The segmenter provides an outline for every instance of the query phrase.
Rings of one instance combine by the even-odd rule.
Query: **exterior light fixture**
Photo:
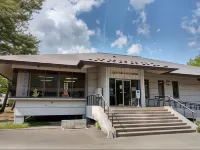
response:
[[[167,85],[170,85],[170,81],[168,79],[166,82]]]

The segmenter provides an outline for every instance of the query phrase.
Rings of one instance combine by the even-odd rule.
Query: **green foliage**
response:
[[[14,100],[9,100],[8,103],[8,107],[12,107],[14,102]]]
[[[7,79],[1,76],[0,77],[0,96],[1,98],[2,94],[6,94],[7,89],[8,87],[8,83]]]
[[[12,122],[2,122],[4,123],[0,123],[0,129],[15,129],[26,128],[38,126],[50,125],[50,123],[48,122],[26,122],[22,124],[15,124]]]
[[[198,126],[196,130],[199,134],[200,132],[200,126]]]
[[[95,127],[98,129],[100,129],[100,126],[97,120],[95,123]]]
[[[5,55],[16,54],[14,55],[23,54],[37,54],[38,52],[38,47],[39,41],[33,36],[29,33],[27,32],[28,26],[28,21],[32,19],[31,16],[32,18],[33,13],[37,13],[41,8],[44,0],[0,0],[0,55]]]
[[[200,122],[199,121],[195,121],[195,124],[198,126],[200,126]]]
[[[187,64],[192,66],[196,66],[200,67],[200,55],[196,56],[194,59],[190,59],[188,63]]]

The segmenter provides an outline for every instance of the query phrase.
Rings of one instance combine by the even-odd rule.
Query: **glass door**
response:
[[[124,96],[124,106],[129,106],[131,101],[131,84],[130,80],[124,80],[123,82]]]
[[[116,95],[117,105],[120,106],[129,106],[130,100],[131,102],[131,84],[130,80],[116,80]]]
[[[123,106],[124,105],[123,100],[123,84],[122,80],[118,80],[114,81],[116,82],[115,86],[116,84],[116,94],[117,106]]]

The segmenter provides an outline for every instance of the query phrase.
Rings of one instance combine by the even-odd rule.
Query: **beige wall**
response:
[[[173,96],[172,83],[172,81],[178,81],[179,87],[179,96],[180,96],[178,100],[186,101],[199,102],[200,104],[200,81],[197,81],[197,78],[189,77],[170,76],[165,75],[161,75],[150,73],[145,72],[144,76],[146,77],[144,78],[149,80],[149,82],[150,98],[153,98],[158,95],[158,80],[163,80],[164,82],[165,95],[168,95]],[[168,80],[170,81],[170,85],[167,85],[166,82]]]

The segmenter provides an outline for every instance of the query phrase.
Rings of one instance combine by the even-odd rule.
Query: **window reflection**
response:
[[[72,77],[72,73],[68,72],[70,73],[64,72],[60,72],[60,83],[59,96],[62,97],[72,97],[72,81],[73,83]]]
[[[40,70],[36,71],[32,71],[31,73],[30,84],[29,96],[32,97],[43,97],[44,95],[44,89],[45,79],[44,81],[45,77],[45,71],[41,71]]]
[[[58,72],[54,72],[46,71],[46,73],[45,77],[41,77],[41,78],[40,80],[45,82],[45,92],[44,96],[47,97],[57,97],[58,89]]]

